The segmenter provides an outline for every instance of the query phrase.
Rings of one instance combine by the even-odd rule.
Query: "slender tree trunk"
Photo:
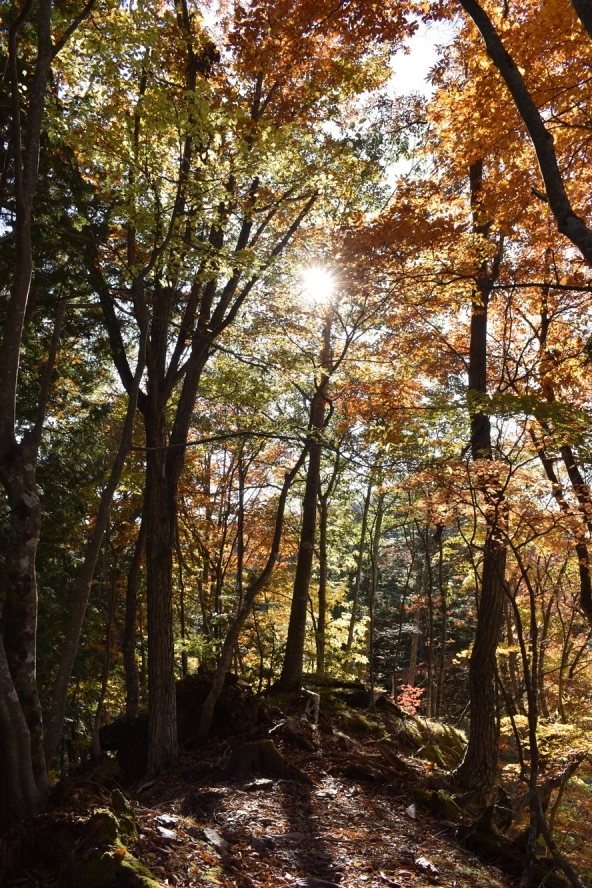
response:
[[[523,716],[525,712],[519,684],[517,654],[515,650],[510,650],[508,656],[508,670],[512,692],[512,702],[513,710],[512,715],[516,712],[520,712]],[[504,605],[506,628],[506,637],[509,648],[513,648],[515,642],[512,621],[512,617],[510,605],[507,600]]]
[[[185,594],[184,571],[184,564],[180,541],[178,517],[175,526],[175,546],[177,558],[179,581],[179,607],[180,629],[182,647],[181,658],[181,668],[182,676],[185,677],[188,673],[188,658],[187,651],[185,647],[186,632],[185,615]]]
[[[334,310],[331,305],[326,312],[323,334],[323,346],[321,352],[321,376],[311,403],[309,429],[310,442],[309,447],[309,458],[303,502],[300,540],[283,668],[278,684],[285,692],[301,688],[307,617],[307,609],[316,533],[317,503],[320,481],[320,471],[322,448],[320,434],[325,424],[325,417],[331,357],[330,337]]]
[[[540,638],[538,665],[538,669],[536,678],[538,686],[538,697],[541,714],[543,718],[549,718],[550,714],[547,702],[547,696],[545,690],[545,678],[546,650],[548,643],[548,635],[552,608],[553,600],[553,596],[551,596],[546,608],[542,606],[543,616]]]
[[[153,412],[149,411],[145,417],[145,424],[148,450],[146,471],[145,504],[147,520],[147,596],[149,711],[149,773],[159,773],[174,763],[178,755],[174,654],[172,574],[176,516],[176,486],[172,490],[166,475],[166,453],[167,441],[164,420],[164,409],[157,407]]]
[[[355,625],[357,618],[358,603],[364,555],[365,541],[369,508],[371,499],[372,489],[372,478],[371,476],[368,486],[364,502],[360,534],[360,539],[357,556],[356,569],[353,590],[352,610],[351,615],[346,646],[347,653],[351,651],[353,641]]]
[[[378,500],[373,532],[371,555],[371,578],[368,601],[369,614],[368,652],[370,685],[372,701],[374,700],[374,686],[375,682],[374,663],[374,637],[375,609],[378,589],[380,544],[382,533],[382,525],[384,514],[384,496],[381,495]]]
[[[316,524],[316,505],[319,483],[319,473],[322,447],[320,440],[311,440],[304,496],[300,540],[284,662],[279,684],[282,689],[287,690],[300,689],[303,672],[303,663],[309,591],[313,560]],[[324,401],[320,401],[320,408],[315,404],[317,416],[313,428],[321,429],[324,413]]]
[[[469,663],[470,728],[468,745],[464,759],[455,773],[458,784],[469,790],[491,791],[498,783],[498,750],[499,732],[496,693],[496,650],[502,626],[506,556],[506,546],[504,540],[505,521],[503,490],[493,481],[482,490],[486,505],[486,533],[483,551],[481,591],[478,601],[476,634]],[[493,285],[498,276],[503,242],[501,242],[490,270],[484,263],[476,279],[476,297],[472,304],[469,356],[469,401],[471,424],[471,451],[473,460],[492,460],[490,420],[478,398],[487,394],[487,340],[488,304]],[[482,200],[483,164],[479,160],[469,168],[474,233],[486,238],[490,225],[483,219]]]
[[[143,510],[140,525],[132,559],[128,573],[126,591],[126,603],[123,645],[123,653],[126,689],[126,706],[125,717],[126,721],[132,721],[137,715],[139,703],[139,674],[136,656],[136,636],[138,613],[138,584],[145,551],[147,521]]]
[[[395,702],[397,698],[397,667],[403,631],[403,621],[404,611],[415,559],[415,554],[413,554],[410,566],[408,571],[404,588],[399,607],[397,641],[393,661],[392,684],[392,695]]]
[[[304,461],[311,443],[308,442],[296,464],[285,476],[277,507],[273,537],[267,562],[261,573],[245,590],[242,603],[230,625],[220,653],[219,660],[210,691],[203,705],[197,737],[197,743],[204,743],[210,731],[215,706],[223,687],[226,675],[231,663],[234,650],[244,623],[252,609],[256,597],[263,589],[272,575],[279,554],[286,501],[291,486]]]
[[[0,834],[8,829],[14,822],[40,810],[46,802],[45,792],[39,788],[34,775],[34,765],[31,753],[32,747],[31,736],[9,669],[3,642],[0,637],[0,749],[3,755],[2,766],[2,778],[6,794],[1,804],[3,820],[0,824]]]
[[[444,684],[446,669],[446,654],[448,613],[447,609],[446,592],[444,585],[443,572],[443,526],[439,525],[434,536],[434,540],[438,546],[438,584],[440,603],[441,629],[441,634],[440,655],[438,667],[437,690],[434,717],[438,720],[441,716],[444,691]]]
[[[42,795],[47,792],[45,758],[43,752],[43,721],[36,683],[37,586],[35,567],[35,558],[40,534],[41,510],[36,484],[36,466],[37,447],[35,443],[31,448],[21,445],[9,470],[2,471],[2,479],[7,495],[10,514],[10,532],[5,563],[6,593],[3,615],[4,643],[8,665],[30,734],[31,756],[34,778]]]
[[[62,656],[58,673],[54,684],[51,707],[44,739],[45,760],[51,762],[57,750],[63,726],[66,710],[68,689],[77,652],[79,639],[88,603],[94,571],[102,540],[107,526],[112,499],[118,485],[132,441],[138,395],[145,364],[146,339],[148,334],[148,318],[145,316],[138,351],[138,362],[134,376],[131,390],[128,396],[128,405],[121,440],[111,470],[109,479],[102,493],[93,530],[86,546],[83,564],[74,599],[74,603],[69,625],[62,647]]]
[[[107,690],[111,663],[111,638],[116,606],[117,592],[117,559],[113,565],[113,572],[110,593],[108,600],[106,632],[106,636],[101,686],[93,723],[93,753],[95,761],[100,761],[102,757],[99,734],[105,698]],[[108,536],[105,538],[105,554],[108,549]],[[107,565],[105,563],[105,579]]]
[[[410,655],[408,675],[408,684],[411,688],[415,686],[419,640],[420,634],[419,627],[414,627],[411,633],[411,640]]]
[[[328,566],[328,544],[327,540],[328,512],[329,501],[338,479],[340,467],[340,454],[338,449],[337,451],[331,476],[324,492],[319,491],[319,578],[318,601],[318,622],[315,634],[317,641],[317,674],[321,675],[325,673],[326,629],[327,606]]]
[[[328,568],[327,537],[328,505],[327,496],[323,494],[320,498],[319,523],[319,576],[318,599],[318,618],[315,636],[317,651],[317,674],[323,675],[325,671],[326,625]]]
[[[54,51],[51,39],[51,0],[42,0],[36,5],[27,0],[12,17],[7,37],[12,153],[14,169],[14,239],[15,247],[10,294],[4,313],[2,340],[0,344],[0,480],[6,490],[10,512],[10,536],[5,568],[7,584],[3,616],[3,637],[0,647],[0,751],[0,769],[4,771],[6,796],[0,807],[7,813],[3,827],[42,808],[47,798],[46,766],[43,751],[43,723],[36,683],[37,589],[35,566],[41,516],[36,480],[36,465],[53,361],[48,361],[47,388],[41,387],[35,427],[16,442],[16,401],[22,340],[33,270],[31,230],[39,163],[42,124],[49,71]],[[36,37],[36,56],[30,60],[34,68],[33,78],[25,100],[19,84],[18,34],[35,8],[36,20],[30,29]],[[21,104],[27,104],[25,128],[21,118]]]
[[[431,551],[429,530],[427,526],[423,538],[425,549],[424,578],[424,587],[426,595],[427,609],[427,672],[426,681],[425,714],[426,718],[432,718],[434,705],[433,693],[434,667],[434,613],[433,590],[433,576],[431,560]]]

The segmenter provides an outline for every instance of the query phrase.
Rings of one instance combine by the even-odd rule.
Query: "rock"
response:
[[[250,836],[249,840],[248,840],[251,847],[254,851],[261,852],[268,850],[274,850],[276,846],[272,837],[268,836]]]
[[[219,852],[227,852],[230,847],[229,843],[215,830],[209,827],[204,827],[202,831],[205,839],[210,844]]]
[[[247,792],[252,792],[260,790],[268,790],[272,789],[274,785],[274,780],[267,778],[258,778],[243,785],[242,789]]]
[[[467,815],[463,810],[451,796],[442,790],[434,791],[418,789],[414,789],[413,794],[416,802],[427,808],[439,819],[457,823],[463,820],[463,814]]]
[[[117,750],[117,761],[126,774],[139,777],[147,772],[148,764],[148,713],[142,713],[130,723],[121,718],[102,727],[99,734],[102,750]],[[233,673],[228,673],[222,691],[215,707],[211,732],[215,736],[226,737],[242,733],[254,727],[259,717],[259,705],[250,686],[242,682]],[[203,704],[210,690],[213,674],[202,670],[188,676],[176,684],[178,735],[179,743],[186,749],[194,749]]]
[[[437,876],[439,872],[432,862],[425,857],[421,856],[415,860],[415,865],[424,872],[432,876]]]
[[[157,831],[160,836],[164,839],[170,841],[174,841],[178,840],[178,834],[174,831],[166,828],[162,826],[157,826]]]
[[[149,870],[123,848],[112,852],[107,852],[92,857],[84,863],[75,883],[82,884],[87,888],[126,888],[130,886],[137,888],[162,888],[161,884],[155,880]]]
[[[311,877],[298,879],[294,883],[301,888],[344,888],[337,883]]]
[[[313,781],[302,771],[285,761],[271,740],[262,740],[257,742],[246,744],[235,750],[231,755],[222,773],[223,778],[232,777],[236,772],[255,771],[289,780],[295,780],[313,786]]]
[[[159,825],[167,828],[171,828],[176,826],[178,822],[178,818],[173,816],[165,815],[159,815],[155,817],[155,822]]]
[[[133,810],[131,805],[120,790],[116,789],[111,794],[110,799],[111,807],[118,820],[119,830],[120,836],[131,839],[137,837],[139,831]]]
[[[302,842],[307,841],[308,837],[304,834],[300,832],[291,832],[289,833],[269,836],[272,840],[276,841],[287,840],[298,842]]]
[[[334,692],[334,696],[341,700],[348,706],[355,709],[367,709],[371,706],[372,702],[370,691],[365,686],[360,686],[359,688],[345,689]]]

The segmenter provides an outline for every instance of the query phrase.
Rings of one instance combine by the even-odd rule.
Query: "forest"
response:
[[[0,835],[13,836],[27,818],[43,818],[69,780],[122,763],[123,736],[132,737],[136,791],[177,771],[190,752],[197,763],[252,703],[294,715],[275,724],[311,751],[338,694],[376,729],[380,705],[421,738],[413,750],[396,747],[395,729],[381,722],[382,772],[359,750],[358,770],[380,784],[388,768],[413,773],[418,790],[446,807],[443,823],[469,817],[521,858],[512,885],[592,885],[592,670],[592,186],[592,0],[2,0],[0,108]],[[444,35],[425,90],[397,75],[397,61],[417,33]],[[425,752],[445,735],[461,744],[455,760]],[[327,734],[346,746],[345,707]],[[276,761],[276,778],[304,774]],[[282,885],[233,877],[223,885]],[[54,885],[25,876],[9,884]]]

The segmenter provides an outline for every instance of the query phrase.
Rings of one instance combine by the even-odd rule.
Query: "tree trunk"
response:
[[[384,497],[382,494],[378,500],[373,533],[371,553],[371,579],[368,599],[369,615],[368,652],[370,685],[372,702],[374,699],[374,618],[379,576],[379,554],[382,531],[382,525],[384,514]]]
[[[434,540],[438,546],[438,583],[440,603],[441,623],[441,649],[438,667],[437,690],[434,717],[438,720],[441,716],[444,691],[444,685],[446,669],[446,656],[448,620],[447,604],[443,576],[443,525],[438,525],[436,532],[434,536]]]
[[[503,490],[497,484],[483,488],[485,502],[486,534],[483,552],[481,592],[478,602],[476,634],[469,663],[469,688],[470,718],[469,741],[463,761],[455,773],[458,784],[469,790],[489,791],[498,783],[498,751],[499,731],[496,695],[496,651],[502,625],[506,550],[502,532],[505,526]],[[469,356],[469,404],[471,424],[471,452],[473,460],[492,460],[490,419],[478,397],[487,395],[487,340],[488,304],[493,285],[499,273],[503,241],[500,242],[491,270],[483,263],[475,280],[476,296],[472,304]],[[490,224],[483,218],[481,201],[483,168],[481,160],[470,167],[471,204],[473,217],[473,229],[476,235],[487,236]]]
[[[105,698],[107,690],[111,663],[111,639],[113,624],[115,616],[117,593],[117,575],[118,567],[116,558],[113,565],[113,573],[110,592],[108,599],[108,608],[106,630],[106,636],[101,686],[93,723],[93,755],[96,762],[100,761],[102,757],[99,734]],[[107,530],[105,542],[105,561],[106,563],[109,543]],[[104,576],[107,581],[107,566],[105,562]]]
[[[317,673],[322,676],[325,672],[326,630],[327,605],[328,565],[328,545],[327,541],[328,507],[329,501],[338,479],[340,468],[340,453],[338,448],[330,479],[323,494],[319,489],[319,578],[318,601],[318,622],[315,635],[317,643]]]
[[[111,470],[108,482],[103,490],[94,527],[85,549],[84,560],[77,586],[69,625],[62,647],[62,656],[58,673],[54,684],[51,707],[44,739],[45,760],[51,762],[57,750],[65,718],[68,690],[90,593],[93,576],[102,540],[107,526],[112,499],[118,485],[132,441],[138,395],[145,364],[146,341],[148,329],[148,318],[145,316],[138,351],[138,362],[128,398],[128,405],[121,440]]]
[[[47,791],[45,759],[43,752],[43,721],[36,683],[37,587],[35,565],[35,558],[40,535],[41,515],[40,499],[37,492],[35,467],[38,447],[33,443],[32,447],[19,446],[10,469],[2,471],[2,480],[7,493],[10,513],[10,532],[5,563],[6,591],[3,613],[3,633],[7,662],[29,731],[34,780],[41,794],[45,795]]]
[[[30,732],[9,669],[3,642],[0,637],[0,751],[2,755],[2,789],[5,794],[0,803],[0,812],[2,816],[0,823],[0,835],[14,823],[39,810],[46,804],[46,792],[38,786],[34,774],[34,764],[31,753],[32,745]]]
[[[311,577],[316,527],[316,506],[319,484],[319,473],[322,447],[318,438],[310,442],[308,467],[307,469],[299,550],[298,555],[284,662],[278,686],[287,691],[299,689],[302,682],[305,639],[310,581]],[[324,399],[317,403],[313,402],[316,415],[312,428],[317,430],[321,428],[324,415]]]
[[[33,269],[31,230],[39,164],[42,125],[51,60],[76,27],[76,20],[66,31],[64,40],[54,48],[51,37],[51,0],[41,0],[37,5],[27,0],[18,11],[13,9],[7,37],[8,71],[10,80],[11,148],[14,177],[14,237],[15,249],[10,294],[4,313],[2,340],[0,344],[0,478],[8,497],[11,527],[6,566],[7,587],[3,618],[4,638],[0,640],[0,761],[6,797],[0,804],[4,820],[0,828],[40,809],[47,798],[46,764],[42,746],[43,734],[42,716],[36,685],[37,592],[35,562],[41,519],[36,480],[36,462],[64,305],[58,311],[50,355],[40,389],[35,427],[16,442],[16,401],[22,340]],[[36,52],[29,62],[34,68],[32,81],[25,97],[19,83],[18,35],[34,8],[37,21],[28,24],[30,35],[36,42]],[[26,104],[26,126],[22,123],[21,106]]]
[[[278,686],[285,691],[297,690],[301,687],[302,679],[308,603],[316,531],[317,503],[320,481],[320,469],[322,450],[320,434],[325,424],[325,415],[327,400],[326,394],[331,370],[330,365],[331,356],[330,339],[334,309],[331,305],[326,312],[320,363],[321,369],[321,376],[311,403],[309,429],[310,442],[309,449],[309,458],[303,502],[300,541],[296,570],[284,661]]]
[[[351,651],[357,614],[359,595],[364,554],[365,541],[368,515],[372,491],[372,476],[369,481],[363,508],[359,547],[357,556],[356,571],[354,582],[353,591],[352,610],[349,627],[346,648],[348,653]]]
[[[137,594],[139,578],[145,551],[147,521],[143,510],[140,526],[132,560],[128,573],[126,592],[126,604],[123,649],[126,689],[126,708],[125,717],[126,721],[131,721],[136,717],[139,703],[139,675],[136,657],[136,632],[138,608]]]
[[[160,773],[174,763],[178,755],[173,628],[172,572],[176,517],[176,484],[173,488],[168,482],[166,468],[167,441],[164,420],[164,409],[157,408],[147,413],[145,423],[148,450],[147,457],[145,496],[145,509],[147,521],[147,591],[149,719],[149,773]]]
[[[456,772],[456,780],[459,785],[471,790],[489,790],[498,783],[498,753],[499,731],[497,715],[495,676],[496,668],[496,652],[502,623],[504,594],[503,582],[506,560],[506,546],[491,530],[486,540],[483,559],[481,593],[478,606],[476,634],[469,663],[469,683],[470,717],[469,740],[464,760]]]
[[[279,554],[286,501],[291,486],[306,457],[307,451],[311,445],[310,440],[305,446],[300,457],[290,472],[286,473],[277,506],[273,540],[267,562],[259,577],[245,590],[242,603],[230,625],[220,653],[219,660],[210,691],[203,705],[197,737],[197,743],[204,743],[210,731],[215,706],[222,689],[242,627],[250,612],[257,596],[267,583],[272,575]]]
[[[181,653],[181,671],[182,677],[186,677],[188,670],[188,658],[187,651],[185,647],[186,632],[185,609],[185,593],[184,570],[184,564],[180,539],[178,518],[177,516],[175,527],[175,548],[177,559],[179,586],[179,607],[180,631],[182,648]]]
[[[325,670],[326,626],[328,568],[327,537],[328,504],[326,494],[320,497],[319,524],[319,576],[318,599],[318,618],[316,632],[317,664],[316,673],[323,676]]]

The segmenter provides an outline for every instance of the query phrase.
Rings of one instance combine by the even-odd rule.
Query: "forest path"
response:
[[[498,868],[486,866],[455,840],[454,824],[442,825],[413,804],[413,795],[405,777],[387,782],[356,780],[336,773],[350,768],[354,751],[340,750],[334,738],[319,735],[319,747],[305,756],[289,756],[283,743],[282,754],[303,769],[313,782],[312,787],[292,780],[273,780],[246,774],[224,783],[200,779],[199,785],[188,786],[180,773],[178,785],[166,801],[156,802],[165,786],[155,791],[154,808],[137,808],[136,813],[142,832],[134,852],[164,884],[185,888],[221,885],[242,888],[273,888],[281,886],[328,888],[330,882],[348,888],[401,888],[443,885],[453,888],[495,888],[512,884]]]

